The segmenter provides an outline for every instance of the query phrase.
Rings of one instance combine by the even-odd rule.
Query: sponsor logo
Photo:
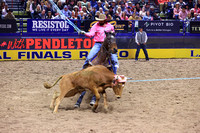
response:
[[[191,50],[191,57],[200,57],[200,52],[198,53],[194,51],[196,50]]]

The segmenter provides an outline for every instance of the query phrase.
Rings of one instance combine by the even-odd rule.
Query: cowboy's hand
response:
[[[84,36],[86,32],[84,31],[79,31],[78,34],[83,34]]]

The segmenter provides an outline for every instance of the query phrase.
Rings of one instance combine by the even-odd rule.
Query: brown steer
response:
[[[57,112],[59,104],[64,97],[70,97],[75,95],[75,94],[83,92],[86,88],[92,91],[93,93],[96,97],[96,102],[94,105],[92,110],[95,112],[96,108],[97,108],[100,97],[100,93],[102,93],[104,98],[104,108],[107,110],[108,105],[107,104],[106,94],[105,89],[109,87],[112,88],[117,98],[121,97],[125,82],[125,77],[116,76],[113,72],[110,71],[105,67],[101,65],[95,65],[97,66],[92,66],[82,70],[65,75],[61,76],[52,86],[46,83],[44,83],[44,87],[48,89],[52,88],[61,78],[60,85],[60,92],[61,93],[55,92],[50,107],[52,109],[54,108],[54,112],[55,114]],[[54,104],[56,100],[56,104],[55,109]]]

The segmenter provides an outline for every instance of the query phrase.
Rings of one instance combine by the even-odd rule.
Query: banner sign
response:
[[[0,61],[9,60],[54,60],[77,59],[85,59],[89,53],[90,49],[94,46],[94,40],[90,38],[57,38],[47,37],[45,38],[0,38]],[[200,58],[200,47],[198,44],[200,37],[194,38],[194,37],[190,39],[181,37],[179,38],[174,38],[174,37],[162,39],[158,37],[149,37],[147,44],[148,50],[147,48],[150,58]],[[130,58],[134,58],[136,50],[136,45],[134,37],[130,38],[129,37],[123,38],[119,37],[117,38],[118,52],[118,58],[128,59]],[[144,54],[141,53],[139,57],[144,59]],[[186,43],[183,44],[183,40],[189,40],[184,42]],[[167,43],[166,42],[171,39],[173,39]],[[177,47],[176,45],[177,42]]]
[[[17,29],[18,31],[16,21],[15,19],[9,19],[3,20],[5,19],[1,20],[0,21],[0,33],[16,33]]]
[[[148,33],[179,33],[180,31],[180,22],[178,21],[139,21],[139,27],[142,27],[144,30],[145,31]]]
[[[109,23],[113,25],[115,29],[115,32],[128,32],[128,21],[109,21]],[[99,21],[87,20],[85,20],[84,23],[84,31],[88,32],[89,30],[90,32],[91,27],[97,22]]]
[[[200,33],[200,21],[190,21],[190,33]]]
[[[86,38],[24,38],[15,38],[11,39],[7,38],[8,39],[0,39],[0,50],[33,50],[37,49],[38,50],[55,49],[91,49],[95,42],[94,43],[94,39]]]
[[[69,24],[68,23],[68,22],[63,20],[49,19],[28,19],[27,24],[27,32],[37,32],[35,33],[42,32],[48,33],[55,32],[53,33],[68,32],[74,32],[74,28]]]

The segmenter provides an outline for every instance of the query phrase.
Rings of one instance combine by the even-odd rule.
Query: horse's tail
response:
[[[62,79],[63,76],[60,76],[55,82],[53,85],[51,85],[45,82],[44,84],[43,84],[46,89],[49,89],[56,85],[59,80]]]

